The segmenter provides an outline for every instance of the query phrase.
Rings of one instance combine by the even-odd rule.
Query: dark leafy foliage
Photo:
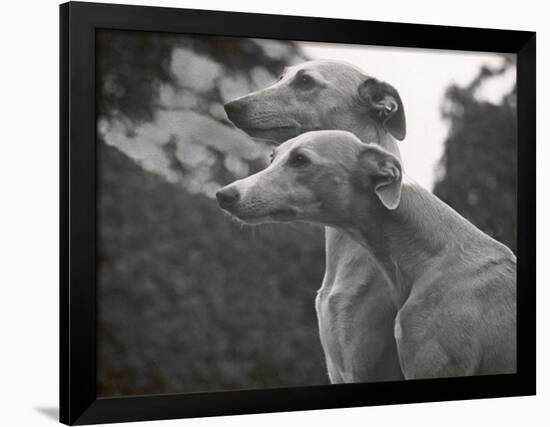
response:
[[[193,195],[153,174],[146,172],[117,150],[101,144],[99,269],[98,394],[117,395],[174,392],[204,391],[327,383],[325,364],[319,342],[314,307],[314,299],[324,271],[323,230],[307,226],[292,227],[280,225],[243,228],[221,212],[213,200],[199,194]]]
[[[201,55],[214,58],[216,62],[224,65],[228,72],[241,73],[245,70],[250,70],[260,64],[277,75],[288,63],[289,55],[300,56],[299,50],[290,43],[284,43],[289,52],[269,54],[269,50],[261,47],[270,42],[251,39],[228,37],[198,36],[187,37],[179,35],[146,32],[101,30],[97,34],[97,89],[98,111],[101,117],[122,117],[135,123],[145,120],[152,120],[158,107],[158,92],[161,84],[166,83],[178,86],[177,78],[171,68],[171,56],[175,48],[188,48]]]
[[[434,188],[434,193],[487,233],[516,251],[517,161],[516,87],[504,97],[501,103],[495,104],[477,99],[476,92],[480,86],[501,75],[515,65],[510,57],[501,68],[493,69],[484,67],[470,85],[464,88],[453,85],[447,91],[443,108],[443,115],[450,123],[450,130],[445,145],[445,151],[441,164],[441,176]]]
[[[314,310],[314,296],[323,276],[324,252],[322,229],[305,226],[268,226],[244,229],[223,213],[205,191],[263,166],[261,148],[228,124],[220,110],[225,97],[252,90],[260,78],[271,79],[299,53],[292,43],[218,37],[192,37],[164,34],[100,31],[98,35],[98,102],[100,119],[106,123],[99,133],[98,146],[100,151],[98,329],[98,393],[104,396],[176,392],[207,391],[327,383],[325,365],[319,341]]]

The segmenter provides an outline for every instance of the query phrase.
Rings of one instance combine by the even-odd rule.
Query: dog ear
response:
[[[401,164],[398,158],[374,144],[368,144],[359,155],[357,166],[357,177],[360,181],[363,187],[367,187],[374,191],[374,192],[381,202],[387,209],[392,210],[396,209],[399,205],[401,197],[402,179],[402,171]]]
[[[366,78],[360,85],[358,90],[361,100],[367,104],[371,114],[390,134],[400,141],[404,139],[406,135],[406,122],[404,108],[399,94],[395,88],[389,84],[374,78]]]

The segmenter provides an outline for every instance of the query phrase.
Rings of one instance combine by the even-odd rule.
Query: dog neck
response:
[[[350,236],[367,249],[379,265],[389,281],[391,297],[399,309],[406,300],[414,284],[418,278],[444,257],[456,252],[448,249],[453,246],[460,248],[469,242],[479,241],[480,232],[476,228],[435,196],[414,183],[403,183],[401,201],[397,209],[390,211],[383,206],[373,194],[371,199],[356,197],[350,209],[353,218],[346,221],[352,226],[344,229]]]
[[[331,291],[332,287],[338,282],[337,277],[341,270],[341,266],[346,264],[341,255],[346,252],[342,250],[343,247],[347,249],[344,237],[347,233],[339,227],[335,225],[325,227],[325,243],[326,259],[325,276],[322,287],[319,291],[327,293]],[[364,120],[354,120],[346,123],[340,122],[338,128],[342,130],[346,130],[354,134],[363,142],[374,142],[386,149],[400,159],[400,155],[397,140],[390,134],[381,127],[369,120],[366,124]],[[345,282],[346,287],[353,286],[362,286],[361,281],[356,284]],[[340,254],[335,256],[334,254]]]
[[[382,127],[374,123],[370,123],[366,125],[364,123],[357,126],[351,126],[354,127],[350,131],[356,135],[360,140],[366,143],[375,143],[391,153],[401,160],[401,157],[398,145],[398,141],[388,132]]]

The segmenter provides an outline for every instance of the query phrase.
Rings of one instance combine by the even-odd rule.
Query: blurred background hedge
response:
[[[296,43],[278,41],[128,32],[99,31],[97,41],[98,163],[99,179],[98,278],[98,395],[105,396],[257,388],[328,383],[313,303],[324,272],[324,246],[322,229],[306,225],[268,225],[252,228],[239,225],[220,210],[212,197],[218,187],[264,167],[269,149],[253,141],[227,121],[222,103],[272,83],[287,65],[307,60]],[[484,68],[469,87],[450,87],[444,97],[442,113],[451,126],[434,192],[483,229],[515,249],[515,211],[516,189],[515,89],[498,105],[479,100],[475,93],[480,84],[515,66],[512,58],[504,58],[501,70]]]

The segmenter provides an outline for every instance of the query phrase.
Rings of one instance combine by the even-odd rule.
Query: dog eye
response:
[[[288,163],[291,167],[298,168],[302,168],[310,165],[311,164],[311,160],[306,156],[302,154],[298,153],[296,154],[295,154],[290,158]]]
[[[308,89],[312,88],[315,84],[315,80],[310,76],[306,74],[304,74],[299,77],[297,82],[299,87],[302,89]]]

